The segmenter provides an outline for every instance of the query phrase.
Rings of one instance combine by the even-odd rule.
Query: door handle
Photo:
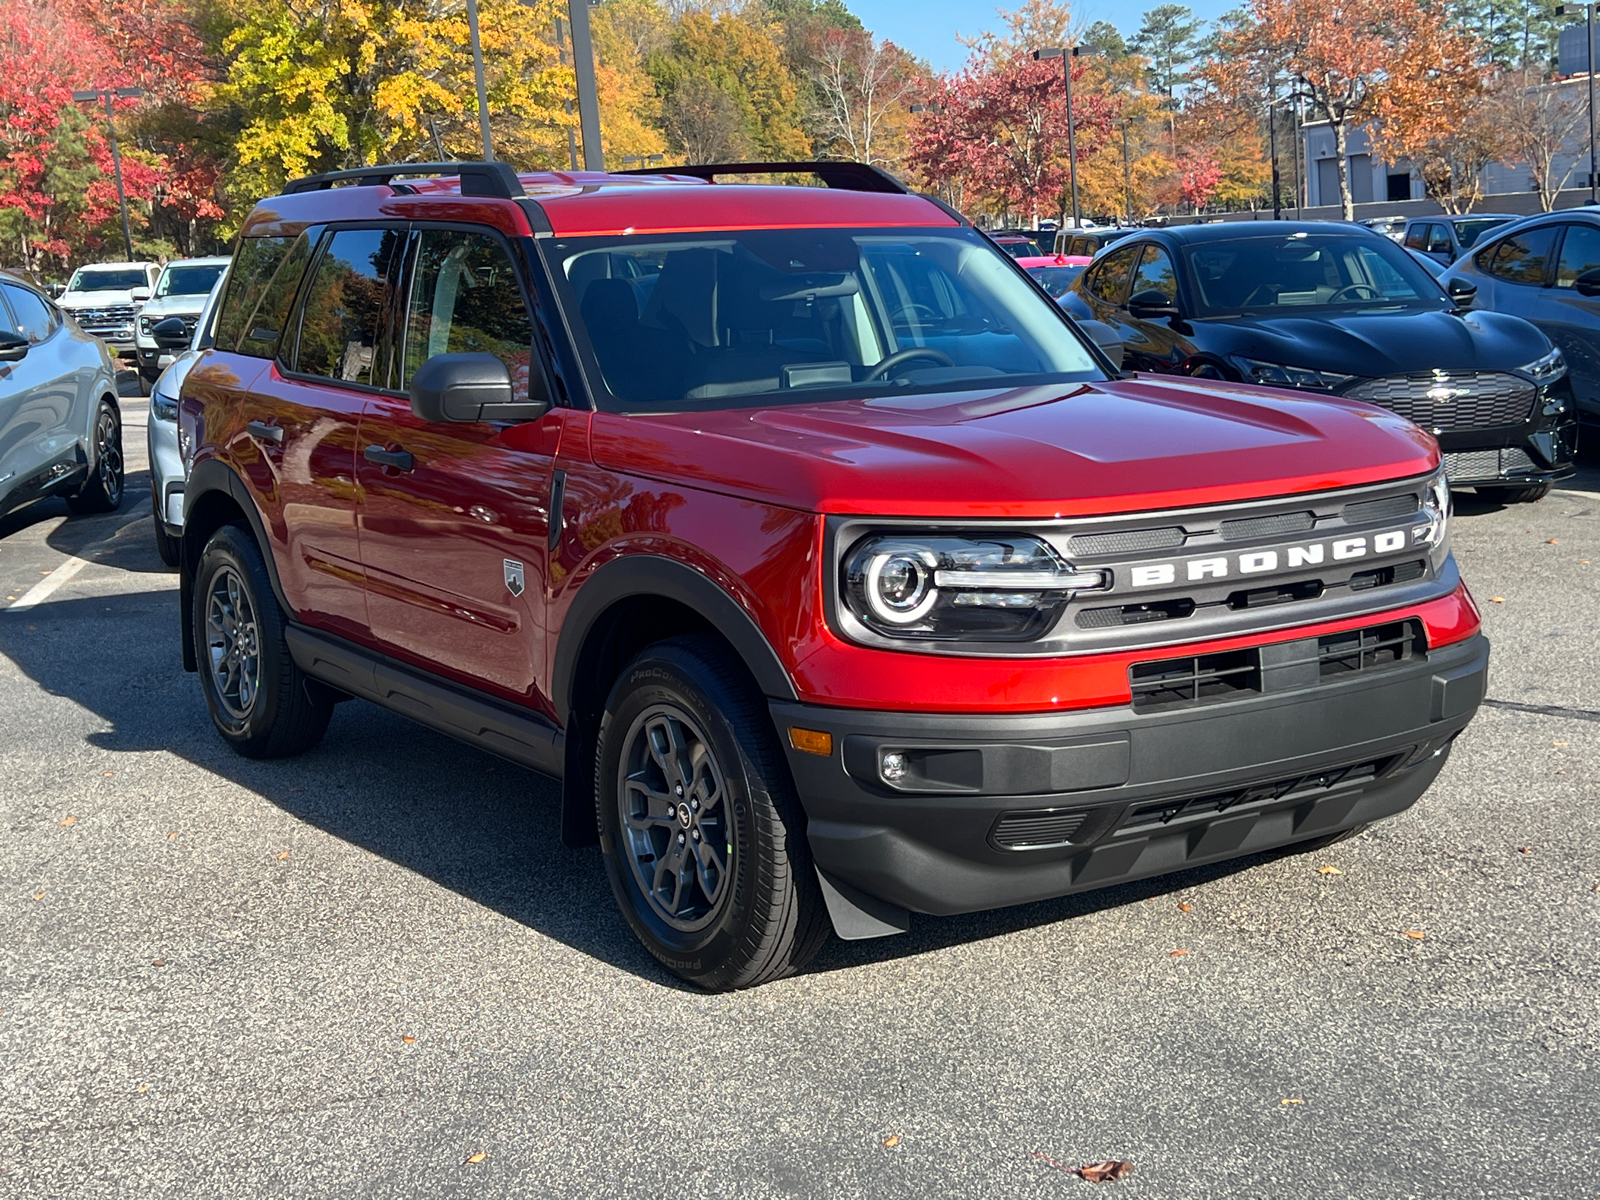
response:
[[[270,442],[276,445],[281,445],[284,437],[284,432],[281,427],[264,423],[260,421],[249,421],[246,427],[248,433],[252,436],[264,441]]]
[[[414,459],[412,454],[403,450],[389,451],[380,446],[372,445],[364,448],[363,455],[367,461],[404,472],[411,472],[414,468]]]
[[[553,474],[548,520],[548,550],[554,552],[560,541],[564,531],[564,496],[566,481],[566,471],[557,468]]]

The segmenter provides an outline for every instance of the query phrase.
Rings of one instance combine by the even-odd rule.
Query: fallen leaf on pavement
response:
[[[109,777],[115,775],[115,770],[106,770],[102,772],[102,777]]]
[[[896,1135],[892,1135],[884,1139],[882,1143],[884,1147],[893,1148],[899,1144],[900,1138]]]
[[[1519,847],[1518,849],[1520,853],[1525,854],[1531,854],[1531,847]]]
[[[141,1084],[135,1091],[140,1094],[147,1092],[150,1089],[148,1084]]]
[[[164,959],[157,958],[151,962],[152,967],[160,968],[166,966]]]
[[[276,857],[278,861],[286,860],[289,856],[289,852],[285,850],[279,853]]]
[[[37,901],[42,900],[46,894],[46,892],[42,891],[34,895],[34,900]]]
[[[60,827],[69,827],[75,824],[77,819],[74,815],[69,815],[57,822]]]
[[[480,1151],[469,1156],[465,1160],[463,1165],[478,1165],[485,1161],[486,1157],[486,1153]]]
[[[1590,565],[1590,560],[1585,559],[1583,560],[1579,560],[1579,565]]]
[[[1493,596],[1488,599],[1492,603],[1505,603],[1504,597],[1497,596]]]
[[[403,1034],[401,1038],[402,1043],[407,1045],[414,1044],[417,1040],[415,1036],[407,1034]]]
[[[1306,1102],[1301,1098],[1286,1098],[1280,1101],[1281,1105],[1302,1105]]]
[[[1424,931],[1418,930],[1406,930],[1402,932],[1407,938],[1415,940],[1423,940],[1425,936]]]
[[[1133,1163],[1119,1160],[1107,1160],[1081,1166],[1072,1170],[1073,1173],[1090,1182],[1102,1182],[1120,1180],[1133,1172]]]
[[[1554,545],[1559,545],[1560,543],[1558,539],[1551,538],[1546,540],[1545,544]]]
[[[1192,904],[1185,902],[1180,902],[1178,906],[1179,910],[1186,913],[1192,911]]]
[[[1552,746],[1557,747],[1562,747],[1568,745],[1567,741],[1552,741]]]
[[[1324,875],[1339,875],[1343,873],[1341,869],[1330,864],[1317,868],[1318,873]]]
[[[169,831],[167,835],[167,839],[170,840],[176,839],[179,835],[179,831]]]
[[[1184,948],[1178,948],[1171,951],[1169,956],[1176,957],[1189,955],[1189,950]]]

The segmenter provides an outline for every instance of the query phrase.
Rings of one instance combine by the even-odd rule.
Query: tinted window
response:
[[[272,357],[276,352],[279,334],[315,241],[313,230],[293,238],[243,238],[236,254],[216,323],[215,348],[257,357]]]
[[[532,350],[532,323],[517,276],[501,242],[486,234],[452,230],[423,230],[420,235],[407,316],[402,388],[408,387],[414,370],[429,358],[442,353],[487,352],[502,359],[510,372],[516,397],[527,397]]]
[[[1476,219],[1459,220],[1454,223],[1456,236],[1463,249],[1470,248],[1487,232],[1508,223],[1506,218],[1480,218]]]
[[[67,290],[86,292],[101,290],[125,291],[149,286],[150,281],[144,268],[130,267],[109,269],[97,268],[81,268],[74,276]]]
[[[163,273],[157,285],[155,294],[157,298],[173,295],[207,295],[225,268],[224,263],[205,265],[170,265]]]
[[[1433,224],[1428,227],[1428,243],[1427,248],[1430,252],[1443,253],[1451,253],[1452,247],[1448,227],[1440,224]]]
[[[1404,242],[1407,247],[1417,249],[1423,249],[1425,245],[1426,232],[1429,227],[1425,224],[1412,224],[1406,232]]]
[[[295,368],[298,372],[374,386],[387,386],[388,365],[383,353],[392,297],[391,275],[405,232],[392,229],[347,229],[332,233],[321,256],[303,306]]]
[[[53,332],[56,324],[51,310],[40,298],[27,289],[10,285],[0,285],[17,323],[16,332],[26,336],[31,343],[41,342]]]
[[[1557,266],[1555,286],[1559,288],[1571,288],[1580,276],[1590,271],[1600,270],[1600,229],[1593,226],[1575,224],[1566,227]]]
[[[1422,304],[1442,308],[1448,302],[1437,285],[1406,251],[1390,240],[1361,233],[1297,233],[1290,235],[1247,236],[1191,245],[1184,249],[1200,315],[1313,306],[1349,308]]]
[[[1488,265],[1488,270],[1494,275],[1509,282],[1538,286],[1544,283],[1547,263],[1551,255],[1557,226],[1544,226],[1511,235],[1499,243]]]
[[[1068,291],[1072,283],[1084,270],[1081,265],[1068,266],[1034,267],[1027,268],[1029,274],[1036,280],[1053,299],[1058,299]]]
[[[1133,280],[1129,295],[1134,296],[1142,292],[1154,290],[1161,293],[1167,300],[1175,302],[1177,298],[1177,287],[1175,270],[1171,259],[1163,249],[1152,245],[1146,247],[1143,258]]]
[[[1120,304],[1127,294],[1126,284],[1141,247],[1134,246],[1122,248],[1107,255],[1101,263],[1092,267],[1087,286],[1091,292],[1103,300],[1113,304]]]

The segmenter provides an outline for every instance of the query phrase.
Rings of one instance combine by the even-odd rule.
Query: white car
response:
[[[0,512],[49,496],[63,496],[73,513],[110,512],[120,507],[124,488],[124,464],[114,362],[103,343],[70,323],[42,291],[16,276],[0,273]]]
[[[116,353],[132,355],[135,349],[136,320],[144,304],[150,297],[161,271],[160,264],[152,262],[86,264],[75,272],[56,304],[74,318],[82,331],[102,340]]]
[[[187,468],[180,441],[179,402],[182,386],[192,366],[213,343],[216,315],[222,293],[226,287],[228,259],[220,259],[223,265],[193,322],[170,314],[150,327],[150,339],[170,361],[151,387],[147,439],[153,513],[154,538],[160,558],[169,566],[178,567],[183,523],[183,507]]]
[[[174,358],[173,353],[159,346],[150,332],[156,323],[172,317],[181,317],[191,335],[216,282],[231,260],[224,256],[170,261],[163,269],[150,299],[144,304],[137,317],[136,336],[137,364],[141,380],[141,391],[145,392]]]

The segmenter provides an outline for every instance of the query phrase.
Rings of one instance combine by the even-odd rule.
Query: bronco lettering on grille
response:
[[[1271,550],[1261,550],[1232,555],[1217,555],[1183,561],[1141,565],[1129,568],[1130,584],[1136,588],[1170,585],[1183,580],[1192,582],[1274,572],[1280,569],[1280,563],[1288,569],[1331,561],[1346,561],[1374,554],[1392,553],[1408,548],[1409,536],[1404,529],[1319,542],[1304,543]]]

